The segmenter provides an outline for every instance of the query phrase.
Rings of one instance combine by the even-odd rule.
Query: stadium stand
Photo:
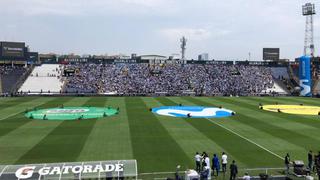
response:
[[[276,92],[276,93],[286,95],[284,94],[289,94],[288,90],[287,89],[283,83],[281,83],[283,82],[277,79],[274,79],[274,83],[272,87],[270,88],[268,88],[265,90],[267,94],[269,91],[269,93]]]
[[[280,79],[280,80],[283,79],[289,79],[289,76],[287,67],[271,67],[272,76],[275,78]]]
[[[273,88],[274,91],[279,93],[280,94],[290,94],[290,90],[294,89],[294,85],[291,83],[289,75],[288,68],[286,67],[271,67],[271,72],[274,79],[275,84]]]
[[[63,81],[61,77],[61,74],[60,65],[54,64],[44,64],[40,66],[36,66],[30,75],[23,84],[19,90],[19,92],[26,93],[60,93],[62,87],[64,82]]]
[[[128,64],[121,63],[117,64],[76,64],[65,66],[69,69],[78,69],[78,72],[73,76],[67,77],[66,92],[88,92],[114,94],[155,94],[180,95],[188,93],[198,95],[214,95],[218,94],[225,95],[248,95],[261,94],[273,92],[280,93],[284,93],[283,88],[275,84],[272,76],[272,72],[271,68],[263,66],[239,65],[212,65],[190,64],[160,64],[156,65],[142,64]]]
[[[299,77],[298,79],[299,68],[297,67],[300,67],[296,64],[292,65],[290,65],[289,68],[289,73],[290,83],[292,83],[294,88],[297,87],[299,87]]]
[[[317,81],[316,79],[313,90],[313,94],[318,95],[320,94],[320,80],[318,79]]]
[[[4,93],[8,94],[13,92],[16,88],[17,83],[21,78],[26,73],[28,68],[20,65],[14,65],[16,66],[8,65],[1,65],[0,68],[1,83],[2,89],[2,93]]]
[[[2,91],[2,76],[0,74],[0,96],[3,92]]]

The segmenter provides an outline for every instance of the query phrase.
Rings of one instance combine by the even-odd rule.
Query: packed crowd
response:
[[[17,66],[16,64],[16,66],[6,65],[0,65],[0,75],[7,75],[13,72],[18,73],[24,72],[25,71],[25,67],[21,66]]]
[[[77,73],[73,76],[67,78],[68,82],[66,86],[67,91],[92,92],[108,93],[113,92],[119,94],[146,94],[161,93],[169,95],[179,95],[187,92],[191,92],[197,95],[229,94],[234,95],[241,95],[256,94],[260,93],[264,90],[273,86],[273,82],[270,68],[266,67],[258,66],[232,65],[216,65],[182,64],[162,64],[158,65],[140,64],[79,64],[75,65],[69,65],[65,68],[77,69]]]
[[[1,95],[6,96],[10,94],[16,87],[16,85],[26,72],[27,70],[27,68],[22,65],[13,65],[15,66],[9,65],[0,65],[0,89]]]

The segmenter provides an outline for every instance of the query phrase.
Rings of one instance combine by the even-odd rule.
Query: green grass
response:
[[[229,155],[229,161],[236,160],[240,169],[263,167],[283,167],[283,160],[275,155],[284,156],[287,152],[291,154],[291,159],[297,159],[306,161],[308,151],[312,150],[317,153],[320,149],[320,120],[318,116],[291,115],[264,111],[258,108],[258,103],[269,104],[291,104],[320,105],[319,99],[295,97],[284,97],[278,98],[266,97],[155,97],[26,97],[19,98],[0,98],[0,164],[48,163],[53,162],[82,161],[129,159],[137,159],[139,173],[174,171],[177,164],[181,165],[183,169],[194,167],[193,156],[196,151],[201,152],[206,151],[211,155],[216,152],[220,156],[223,151]],[[120,108],[120,113],[115,116],[99,119],[76,121],[53,121],[31,120],[26,118],[22,115],[26,109],[39,108],[50,108],[62,105],[67,106],[111,106]],[[167,117],[156,115],[150,112],[148,108],[166,105],[175,105],[180,103],[187,105],[220,106],[236,111],[236,116],[218,119],[192,119]]]

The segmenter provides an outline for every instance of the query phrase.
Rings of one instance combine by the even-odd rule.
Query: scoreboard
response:
[[[0,42],[1,52],[1,56],[4,57],[8,57],[21,58],[25,57],[25,43],[19,42]]]
[[[263,60],[268,60],[279,61],[280,57],[280,48],[263,48]]]

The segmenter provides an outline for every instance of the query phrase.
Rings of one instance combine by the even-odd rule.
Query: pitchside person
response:
[[[211,179],[211,174],[210,163],[210,159],[208,155],[206,153],[205,157],[204,162],[205,160],[206,167],[204,167],[209,169],[208,172],[208,179]]]
[[[222,154],[221,161],[222,159],[222,170],[225,174],[226,171],[227,163],[227,156],[224,151]]]
[[[233,160],[231,165],[230,166],[230,180],[235,180],[238,172],[238,168],[237,165],[236,165],[234,160]]]
[[[213,155],[212,164],[212,169],[213,173],[212,173],[214,176],[214,171],[216,171],[216,175],[218,176],[219,175],[220,165],[219,159],[217,155],[215,154]]]
[[[202,163],[201,166],[202,164],[201,170],[203,170],[205,166],[205,158],[207,155],[206,151],[205,153],[204,151],[201,156]]]
[[[196,171],[199,172],[201,171],[201,157],[197,151],[195,157],[196,167]]]
[[[320,152],[319,150],[318,154],[315,159],[315,164],[318,176],[318,179],[320,180]]]
[[[285,157],[285,162],[286,170],[286,174],[289,174],[290,162],[290,157],[288,153],[287,153]]]
[[[308,154],[308,167],[310,171],[312,171],[313,157],[312,151],[310,150]]]

